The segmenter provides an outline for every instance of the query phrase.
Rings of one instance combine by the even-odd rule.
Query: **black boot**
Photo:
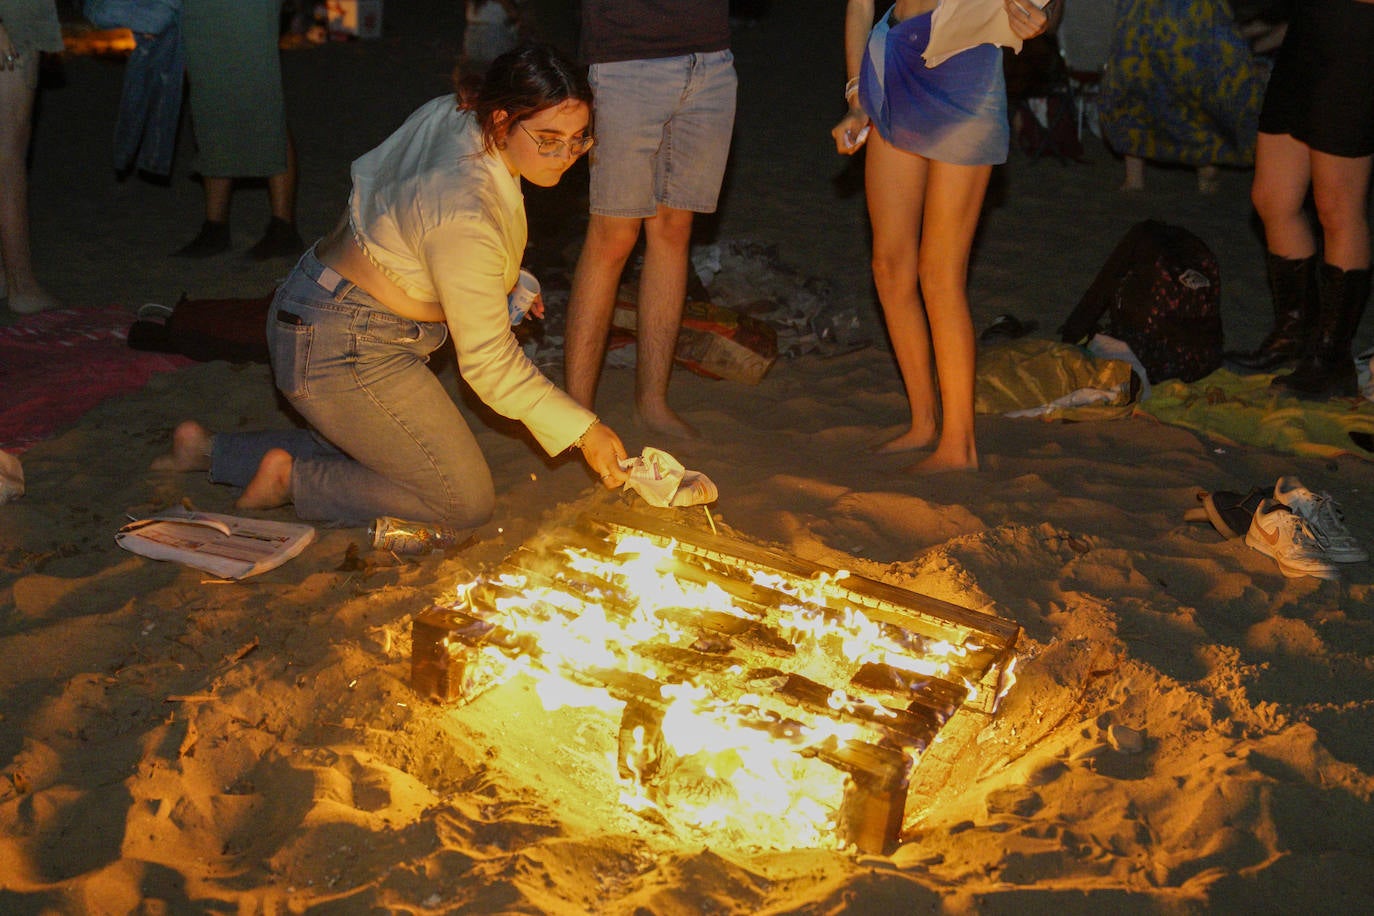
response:
[[[1371,280],[1369,268],[1348,271],[1323,263],[1320,267],[1318,277],[1320,312],[1317,333],[1299,364],[1292,374],[1274,378],[1272,385],[1300,398],[1316,400],[1337,397],[1353,397],[1358,395],[1357,373],[1351,351],[1353,341],[1369,295]]]
[[[272,216],[261,240],[246,253],[249,258],[260,261],[276,258],[299,257],[305,249],[304,242],[294,223]]]
[[[202,258],[217,255],[230,250],[231,246],[230,228],[228,223],[205,220],[195,239],[173,253],[172,257]]]
[[[1318,307],[1314,284],[1315,256],[1296,259],[1285,258],[1266,251],[1268,281],[1274,314],[1274,326],[1255,351],[1225,353],[1226,360],[1241,369],[1258,372],[1271,370],[1283,363],[1297,360],[1303,355],[1306,339],[1313,334],[1317,319]]]

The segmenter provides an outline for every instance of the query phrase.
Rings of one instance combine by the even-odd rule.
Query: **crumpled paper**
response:
[[[4,503],[22,496],[25,492],[24,476],[22,466],[18,457],[0,450],[0,504]]]
[[[620,467],[630,475],[624,486],[635,491],[651,505],[657,507],[687,507],[712,503],[718,498],[718,489],[710,479],[700,472],[685,469],[681,463],[667,452],[651,447],[645,447],[640,456],[628,458],[620,462]]]

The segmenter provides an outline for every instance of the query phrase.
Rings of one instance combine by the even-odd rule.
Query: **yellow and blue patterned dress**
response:
[[[1218,165],[1247,166],[1253,164],[1258,115],[1264,93],[1267,68],[1252,55],[1225,0],[1118,0],[1115,27],[1097,104],[1104,138],[1116,152],[1157,161],[1191,166]]]

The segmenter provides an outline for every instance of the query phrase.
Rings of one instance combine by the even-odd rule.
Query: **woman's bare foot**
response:
[[[254,476],[234,505],[240,509],[272,509],[288,504],[292,501],[291,486],[291,477],[294,460],[290,452],[275,447],[265,453]]]
[[[976,450],[972,449],[937,448],[936,451],[917,462],[903,469],[907,473],[920,476],[931,475],[955,471],[970,470],[979,470],[979,462]]]
[[[173,432],[171,452],[157,457],[150,466],[152,470],[185,472],[209,470],[210,466],[212,435],[207,429],[197,422],[188,420],[179,424]]]
[[[910,451],[926,447],[936,438],[936,433],[932,431],[919,432],[913,429],[909,430],[894,438],[872,447],[871,451],[875,454],[892,454]]]
[[[696,440],[700,438],[700,433],[665,404],[649,406],[641,404],[636,407],[636,417],[639,423],[651,432],[680,439]]]

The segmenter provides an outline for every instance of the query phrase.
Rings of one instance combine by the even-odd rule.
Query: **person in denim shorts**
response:
[[[593,406],[622,271],[643,230],[645,249],[638,293],[636,390],[636,415],[651,431],[690,439],[697,432],[668,406],[667,391],[685,297],[693,214],[715,211],[734,122],[737,79],[729,44],[728,0],[583,0],[581,54],[590,65],[589,80],[596,96],[596,146],[590,158],[590,219],[573,281],[566,333],[566,381],[568,393],[589,409]]]
[[[494,482],[476,439],[449,392],[426,364],[430,355],[451,338],[460,374],[475,395],[495,412],[521,422],[551,457],[574,447],[607,488],[623,484],[625,448],[616,434],[538,371],[512,334],[508,298],[517,283],[528,234],[520,180],[548,188],[590,147],[591,92],[580,70],[550,48],[531,44],[496,58],[479,87],[424,103],[382,144],[353,162],[349,207],[335,229],[306,253],[275,295],[266,322],[275,385],[310,427],[213,434],[193,420],[176,427],[171,452],[154,463],[154,470],[208,470],[212,481],[243,487],[238,509],[267,509],[291,503],[300,518],[358,526],[380,515],[471,529],[489,520],[495,505]],[[530,311],[543,315],[538,298]]]

